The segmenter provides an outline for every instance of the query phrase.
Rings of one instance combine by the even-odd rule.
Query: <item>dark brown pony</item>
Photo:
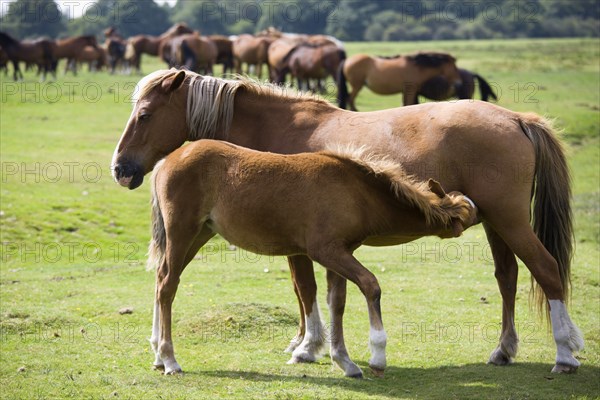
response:
[[[441,76],[454,86],[461,85],[461,79],[455,63],[456,59],[447,53],[425,52],[411,55],[387,57],[372,57],[365,54],[354,55],[343,62],[339,72],[338,85],[338,105],[345,109],[348,102],[352,111],[356,111],[355,100],[360,90],[365,85],[374,93],[386,95],[403,92],[403,105],[417,104],[417,96],[422,85],[434,77]],[[349,93],[345,82],[351,85],[351,92]],[[448,97],[453,92],[448,88]]]
[[[110,73],[113,74],[116,72],[117,66],[121,66],[124,71],[128,69],[128,63],[125,56],[127,47],[127,42],[117,31],[115,27],[108,27],[103,31],[106,39],[105,38],[104,48],[106,49],[108,65],[110,69]]]
[[[45,39],[40,39],[33,41],[19,41],[4,32],[0,32],[0,44],[8,59],[13,65],[14,70],[13,75],[13,80],[23,79],[23,74],[19,67],[19,62],[31,63],[39,66],[43,74],[42,78],[44,81],[48,72],[53,73],[55,43],[51,40]]]
[[[337,72],[342,62],[346,59],[346,55],[345,51],[334,44],[327,44],[323,45],[319,44],[304,43],[295,47],[284,57],[283,62],[289,69],[291,75],[297,79],[299,89],[310,90],[309,80],[313,79],[317,81],[317,89],[320,93],[322,89],[321,81],[330,77],[337,80]]]
[[[468,100],[425,104],[364,113],[348,112],[311,96],[286,93],[284,89],[273,86],[263,86],[244,80],[235,81],[201,76],[187,71],[163,70],[148,75],[139,82],[133,111],[115,150],[112,162],[113,177],[121,184],[131,189],[137,188],[159,160],[186,142],[206,138],[224,140],[250,148],[278,153],[314,152],[324,150],[331,143],[362,147],[402,165],[408,174],[419,180],[436,179],[446,190],[463,192],[477,204],[495,262],[495,273],[503,300],[501,341],[489,357],[490,364],[503,365],[512,363],[519,347],[514,317],[518,270],[517,255],[531,272],[538,304],[549,306],[554,338],[557,347],[555,372],[575,371],[581,363],[572,354],[583,347],[582,335],[571,321],[565,305],[569,293],[573,234],[570,179],[567,163],[561,143],[548,122],[536,114],[514,112],[486,102]],[[292,362],[314,361],[324,343],[323,328],[318,310],[312,260],[305,255],[288,257],[302,317],[298,336],[291,342]]]
[[[141,71],[141,60],[142,54],[148,54],[154,56],[158,56],[161,43],[169,39],[184,34],[191,33],[194,31],[184,23],[177,23],[159,36],[143,35],[137,35],[129,38],[126,46],[130,46],[133,53],[129,57],[131,65],[138,73]]]
[[[97,49],[97,44],[96,37],[92,35],[88,35],[84,36],[79,36],[63,39],[56,40],[56,46],[54,56],[57,63],[61,59],[66,59],[65,74],[70,70],[72,71],[73,75],[77,76],[77,64],[76,60],[87,46]]]
[[[151,341],[155,356],[155,366],[164,370],[165,374],[180,373],[181,369],[175,358],[171,332],[171,308],[183,270],[203,245],[217,233],[234,245],[260,254],[277,255],[304,255],[326,267],[330,281],[349,280],[357,285],[366,298],[370,324],[369,342],[372,354],[369,365],[376,375],[382,375],[386,365],[386,334],[382,322],[380,304],[381,291],[377,279],[352,254],[362,244],[378,243],[397,244],[428,235],[434,235],[445,238],[458,236],[477,220],[476,208],[459,193],[446,195],[437,182],[420,183],[408,178],[400,166],[356,150],[286,155],[258,152],[220,141],[200,140],[172,153],[155,167],[152,197],[153,232],[148,265],[157,270],[155,308],[159,324],[155,328]],[[328,294],[331,317],[331,358],[349,377],[362,377],[362,371],[350,358],[343,339],[342,314],[338,312],[338,303],[346,299],[339,296],[336,285],[332,285]]]
[[[427,81],[420,87],[418,95],[423,96],[429,99],[439,101],[454,97],[461,99],[474,99],[476,80],[479,87],[482,101],[489,101],[490,98],[497,101],[497,97],[489,83],[481,76],[471,71],[459,68],[459,73],[461,77],[461,84],[455,87],[454,94],[452,90],[453,85],[442,76],[435,77]]]

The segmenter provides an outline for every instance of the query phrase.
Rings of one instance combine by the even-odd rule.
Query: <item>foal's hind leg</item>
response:
[[[369,345],[371,352],[371,357],[369,361],[369,365],[371,369],[376,376],[382,376],[386,365],[386,357],[385,350],[387,338],[383,325],[380,306],[381,290],[376,277],[356,260],[349,250],[342,245],[335,244],[324,247],[319,247],[309,254],[314,260],[318,262],[329,270],[334,272],[351,281],[357,285],[365,297],[369,314],[370,328],[370,334]]]
[[[363,378],[362,370],[350,359],[344,342],[343,329],[343,317],[346,300],[346,288],[347,280],[336,273],[329,270],[327,271],[328,291],[327,296],[330,314],[331,323],[330,330],[331,351],[330,352],[332,361],[340,367],[344,371],[346,376],[357,378]]]
[[[504,365],[511,364],[517,352],[518,346],[518,337],[515,329],[514,318],[515,302],[518,272],[518,266],[514,254],[502,239],[488,224],[484,222],[484,226],[491,248],[495,266],[495,274],[502,297],[503,302],[502,315],[502,328],[499,345],[492,353],[489,359],[488,363],[498,365]]]
[[[325,344],[325,333],[316,297],[317,287],[314,277],[314,270],[312,261],[308,257],[297,255],[288,258],[296,293],[301,307],[301,320],[297,336],[292,341],[287,349],[292,351],[292,356],[288,363],[313,362],[318,358]]]

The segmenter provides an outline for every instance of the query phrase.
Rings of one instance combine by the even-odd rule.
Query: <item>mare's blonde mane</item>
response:
[[[200,75],[190,71],[185,71],[188,90],[186,116],[189,132],[189,139],[194,140],[205,138],[214,138],[219,129],[226,135],[231,125],[234,111],[234,99],[238,90],[242,89],[246,92],[268,99],[281,102],[308,101],[316,102],[328,107],[333,107],[330,103],[312,94],[298,92],[289,87],[260,82],[244,77],[233,80]],[[166,79],[176,75],[180,70],[172,69],[155,71],[140,80],[133,96],[134,103],[146,96],[162,83]]]

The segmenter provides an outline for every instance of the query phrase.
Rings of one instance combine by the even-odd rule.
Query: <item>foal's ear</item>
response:
[[[437,195],[440,198],[444,198],[446,195],[440,183],[437,181],[433,179],[428,179],[428,184],[430,191]]]
[[[171,77],[164,79],[161,86],[163,90],[167,93],[173,92],[181,86],[185,79],[185,71],[179,71],[178,73]]]

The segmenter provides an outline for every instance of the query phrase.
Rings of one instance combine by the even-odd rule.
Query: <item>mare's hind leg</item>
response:
[[[496,231],[513,251],[525,264],[544,292],[550,307],[550,314],[553,334],[557,348],[556,363],[552,372],[574,372],[580,365],[579,361],[573,356],[573,352],[583,349],[583,339],[580,331],[571,320],[564,303],[563,289],[558,268],[557,262],[545,248],[539,240],[528,223],[519,224],[509,219],[492,224]]]
[[[387,338],[383,325],[380,306],[381,290],[378,282],[375,276],[357,261],[348,249],[343,244],[332,244],[324,246],[318,245],[310,255],[314,260],[318,262],[329,270],[338,274],[356,284],[364,295],[367,303],[370,325],[370,334],[369,345],[371,352],[371,357],[369,361],[369,365],[371,369],[376,376],[382,376],[386,365],[386,357],[385,350]]]
[[[297,296],[302,308],[301,315],[303,319],[300,323],[298,335],[292,341],[288,349],[292,348],[292,356],[288,363],[313,362],[318,358],[325,344],[325,333],[316,297],[317,287],[314,277],[314,270],[312,261],[307,256],[293,256],[288,258]]]
[[[357,378],[363,378],[362,370],[350,359],[344,342],[343,329],[343,317],[346,300],[346,288],[347,280],[336,273],[329,270],[327,271],[328,291],[327,297],[330,313],[331,323],[330,330],[331,350],[330,352],[332,361],[340,367],[344,371],[346,376]]]
[[[186,231],[177,235],[170,235],[167,228],[167,242],[164,262],[157,268],[156,283],[156,301],[158,305],[158,312],[153,321],[159,325],[158,331],[153,326],[153,335],[151,342],[156,355],[155,364],[157,368],[164,367],[164,374],[173,374],[182,372],[181,368],[175,358],[171,335],[171,313],[172,305],[180,279],[180,275],[202,245],[206,243],[214,234],[204,226],[191,240],[185,236],[190,233]]]
[[[492,353],[489,359],[488,363],[498,365],[504,365],[511,364],[517,352],[518,346],[518,337],[515,329],[514,318],[515,302],[518,272],[518,266],[514,254],[506,244],[490,226],[484,222],[484,227],[491,247],[495,268],[495,274],[502,297],[503,302],[502,315],[502,328],[499,345]]]

